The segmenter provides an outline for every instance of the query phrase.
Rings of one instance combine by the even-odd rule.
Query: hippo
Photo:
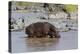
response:
[[[28,26],[25,28],[25,32],[28,36],[29,37],[35,37],[39,38],[43,37],[47,37],[54,38],[52,37],[59,38],[60,38],[59,32],[57,31],[55,26],[47,22],[35,22],[37,23],[33,23]]]

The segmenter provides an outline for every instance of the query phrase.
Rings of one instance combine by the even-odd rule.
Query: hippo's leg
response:
[[[33,32],[29,32],[28,34],[28,38],[33,38],[34,36]]]
[[[55,34],[55,38],[60,38],[61,36],[59,34]]]
[[[60,35],[58,33],[54,32],[50,32],[47,34],[51,37],[49,38],[55,38],[53,37],[57,38],[60,38]]]
[[[53,38],[53,36],[52,32],[49,32],[48,34],[50,38]]]
[[[33,38],[33,35],[28,35],[28,38]]]

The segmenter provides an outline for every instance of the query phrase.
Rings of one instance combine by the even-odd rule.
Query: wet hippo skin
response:
[[[60,38],[59,32],[57,31],[55,26],[47,22],[37,22],[32,24],[31,24],[25,28],[25,32],[28,36],[29,37],[33,37],[31,38],[35,37],[38,38],[47,37],[51,38],[55,37],[56,38]]]

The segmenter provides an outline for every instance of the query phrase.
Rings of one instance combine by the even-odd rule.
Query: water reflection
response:
[[[25,38],[26,48],[27,46],[26,50],[27,49],[30,51],[38,51],[49,50],[49,47],[51,49],[52,48],[56,48],[57,44],[58,46],[59,38]]]
[[[38,47],[43,47],[55,45],[59,42],[59,39],[57,38],[26,38],[26,44],[27,46]]]

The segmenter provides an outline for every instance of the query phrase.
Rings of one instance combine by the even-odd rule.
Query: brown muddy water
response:
[[[15,53],[20,53],[31,52],[44,51],[49,51],[62,50],[75,49],[79,48],[78,47],[78,32],[76,31],[62,32],[60,32],[61,38],[25,38],[26,36],[24,32],[22,31],[20,32],[11,32],[12,36],[11,34],[12,44],[12,52]]]

